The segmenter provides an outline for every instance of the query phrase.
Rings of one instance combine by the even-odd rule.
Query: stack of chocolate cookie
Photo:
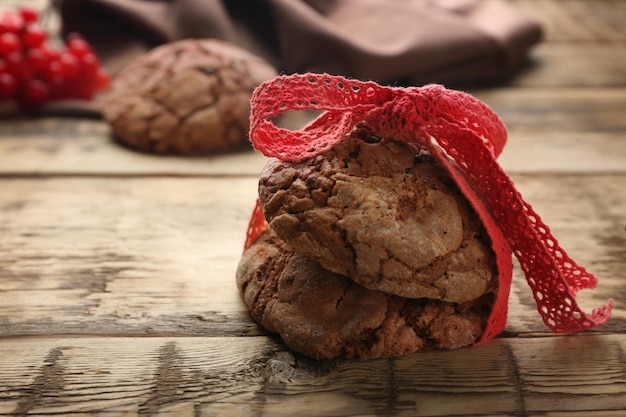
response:
[[[439,166],[428,153],[409,144],[375,136],[365,129],[357,129],[327,152],[297,163],[272,159],[264,169],[259,184],[259,200],[269,227],[244,253],[237,271],[237,285],[254,319],[269,331],[278,333],[289,348],[313,358],[357,357],[363,359],[401,355],[424,349],[455,348],[474,344],[484,331],[495,297],[498,273],[489,237],[475,212],[444,169]]]

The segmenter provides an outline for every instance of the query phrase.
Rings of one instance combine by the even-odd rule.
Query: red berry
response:
[[[0,18],[0,33],[4,33],[8,32],[17,34],[22,30],[24,26],[24,22],[23,18],[19,15],[12,13],[4,13]]]
[[[17,81],[13,75],[6,73],[0,73],[0,98],[10,98],[14,97],[14,96],[17,91],[18,86]]]
[[[42,45],[39,49],[41,50],[45,58],[46,64],[55,60],[59,60],[60,56],[60,52],[57,50],[51,48],[47,45]]]
[[[80,61],[81,69],[89,75],[96,75],[100,66],[99,60],[96,55],[92,53],[89,53],[84,55]]]
[[[43,74],[44,79],[49,82],[51,82],[58,78],[63,79],[62,72],[63,68],[62,63],[58,60],[53,61],[49,62]]]
[[[36,48],[41,46],[45,41],[47,37],[46,33],[39,25],[35,24],[31,24],[26,27],[22,34],[22,44],[27,48]]]
[[[0,35],[0,55],[5,56],[11,53],[21,51],[21,45],[20,38],[16,34],[9,32]]]
[[[60,57],[60,61],[62,68],[61,74],[65,79],[70,80],[76,78],[79,72],[79,62],[77,58],[73,55],[68,52],[63,52]]]
[[[110,84],[111,78],[110,74],[104,68],[100,68],[98,72],[98,76],[95,87],[96,87],[96,91],[102,90],[106,88]]]
[[[42,49],[36,48],[31,48],[26,51],[24,58],[27,64],[35,73],[40,74],[44,72],[47,67],[48,61],[47,56]]]
[[[49,86],[50,90],[49,99],[52,100],[62,98],[67,98],[67,84],[62,77],[56,77],[49,82]]]
[[[36,79],[31,80],[25,84],[22,96],[22,105],[27,108],[31,108],[39,106],[47,100],[49,96],[49,87],[43,81]]]
[[[77,36],[76,35],[68,37],[67,45],[68,51],[81,60],[85,55],[92,53],[92,49],[86,41],[82,36]]]
[[[92,98],[93,94],[93,91],[88,84],[83,81],[81,76],[74,81],[69,83],[64,86],[64,97],[80,99],[88,100]]]
[[[27,5],[21,5],[19,8],[19,12],[24,22],[27,24],[33,23],[37,21],[39,16],[37,9],[31,6]]]
[[[7,72],[12,74],[15,76],[19,76],[23,72],[25,63],[22,54],[19,52],[13,52],[5,56],[5,61],[7,69]]]

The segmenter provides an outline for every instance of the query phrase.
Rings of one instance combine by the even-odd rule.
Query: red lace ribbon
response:
[[[506,142],[507,133],[504,124],[490,108],[470,95],[436,85],[405,88],[385,87],[372,82],[363,82],[325,74],[302,74],[278,77],[259,86],[252,97],[250,137],[255,148],[268,156],[291,161],[297,161],[314,156],[328,149],[347,135],[358,123],[363,123],[381,137],[392,137],[427,149],[448,171],[481,218],[492,241],[499,273],[498,293],[485,332],[477,344],[483,343],[497,335],[505,326],[512,271],[511,249],[518,259],[533,293],[540,314],[545,324],[554,332],[577,332],[603,324],[610,318],[612,300],[588,314],[582,311],[574,298],[578,290],[597,286],[597,278],[575,263],[559,245],[548,228],[528,203],[524,201],[512,182],[496,161]],[[289,110],[324,110],[320,116],[299,131],[292,131],[277,127],[272,119]],[[246,243],[247,248],[267,226],[258,202],[250,221]]]

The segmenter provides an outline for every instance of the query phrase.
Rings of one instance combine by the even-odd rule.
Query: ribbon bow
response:
[[[605,323],[611,315],[612,300],[588,314],[582,311],[574,298],[578,290],[596,287],[598,279],[569,257],[531,206],[524,201],[512,182],[496,161],[506,142],[507,133],[504,124],[490,108],[470,95],[437,85],[403,88],[381,86],[373,82],[363,82],[325,74],[300,74],[278,77],[264,83],[255,90],[251,102],[251,121],[250,136],[255,148],[268,156],[290,161],[299,161],[316,155],[328,149],[351,132],[357,124],[366,124],[377,136],[390,137],[427,149],[440,164],[445,167],[480,217],[491,239],[499,274],[499,289],[486,329],[477,345],[491,339],[504,328],[512,273],[511,250],[516,255],[534,296],[538,310],[545,324],[555,333],[582,331]],[[292,131],[276,126],[271,119],[289,110],[320,110],[325,112],[299,131]],[[258,202],[250,222],[246,243],[247,248],[267,226]]]

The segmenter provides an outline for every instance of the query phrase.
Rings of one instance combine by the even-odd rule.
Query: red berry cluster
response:
[[[64,49],[55,49],[46,44],[47,34],[37,22],[39,15],[38,10],[26,5],[21,5],[16,12],[6,12],[0,15],[0,100],[15,100],[23,110],[32,110],[46,102],[64,98],[91,99],[94,93],[109,85],[110,75],[101,66],[98,58],[86,40],[78,34],[69,35]]]

